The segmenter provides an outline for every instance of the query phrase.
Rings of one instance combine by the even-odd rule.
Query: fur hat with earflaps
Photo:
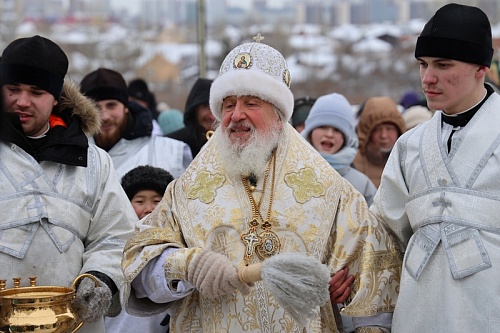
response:
[[[121,184],[130,201],[139,191],[146,190],[152,190],[157,192],[158,194],[163,195],[168,185],[174,178],[169,172],[164,169],[147,165],[139,166],[127,172],[121,179]]]
[[[218,77],[214,80],[210,92],[210,107],[212,112],[217,120],[221,121],[222,115],[222,105],[223,99],[229,96],[255,96],[274,105],[279,111],[285,122],[288,121],[293,113],[294,101],[293,95],[290,89],[291,78],[286,62],[282,54],[273,48],[259,41],[264,38],[259,35],[254,38],[256,42],[243,44],[236,47],[226,56],[221,66]]]

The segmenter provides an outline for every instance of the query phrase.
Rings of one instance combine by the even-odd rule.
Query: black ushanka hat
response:
[[[417,40],[415,52],[415,58],[427,56],[432,57],[451,59],[490,67],[493,55],[491,26],[487,16],[482,10],[476,7],[450,3],[440,8],[435,14],[427,23]]]
[[[22,38],[13,41],[3,51],[0,63],[0,84],[24,84],[33,85],[49,92],[58,100],[61,94],[65,76],[67,72],[69,64],[67,56],[58,45],[46,38],[36,35],[34,37]]]
[[[130,201],[139,191],[146,190],[152,190],[157,192],[158,194],[163,195],[168,185],[174,178],[169,172],[164,169],[147,165],[141,165],[127,172],[121,179],[121,184]]]

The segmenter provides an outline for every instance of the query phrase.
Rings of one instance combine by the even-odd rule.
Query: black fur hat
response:
[[[51,93],[56,99],[60,98],[64,81],[68,68],[69,64],[67,56],[57,44],[50,40],[40,36],[36,35],[32,37],[20,38],[10,43],[3,51],[0,63],[0,84],[26,84],[36,86]]]
[[[146,190],[152,190],[163,196],[168,184],[174,179],[170,173],[164,169],[147,165],[143,166],[139,166],[131,170],[124,175],[121,180],[121,184],[130,201],[139,191]]]

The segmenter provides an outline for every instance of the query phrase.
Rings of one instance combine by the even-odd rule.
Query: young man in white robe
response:
[[[447,4],[438,10],[425,26],[416,44],[415,56],[420,65],[421,84],[430,108],[437,110],[433,118],[409,131],[399,138],[385,167],[381,183],[371,209],[382,223],[388,226],[399,239],[404,258],[400,292],[393,320],[393,332],[498,332],[500,323],[500,303],[498,299],[500,292],[500,187],[500,96],[484,82],[493,55],[491,26],[487,17],[479,8],[455,4]]]

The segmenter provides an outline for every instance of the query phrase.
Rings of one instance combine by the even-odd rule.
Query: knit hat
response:
[[[430,20],[426,24],[420,36],[417,40],[415,52],[415,58],[426,56],[443,58],[456,60],[490,67],[493,55],[491,26],[487,16],[482,10],[476,7],[450,3],[440,8]]]
[[[424,122],[432,118],[433,113],[427,108],[419,105],[416,105],[409,108],[402,114],[407,130],[412,128],[419,124]]]
[[[321,126],[330,126],[334,127],[344,134],[345,146],[351,146],[350,144],[351,140],[357,140],[354,129],[355,125],[354,116],[350,104],[344,96],[337,93],[333,93],[331,94],[322,96],[318,98],[312,107],[308,117],[305,122],[305,127],[301,134],[304,138],[308,139],[309,136],[314,129]]]
[[[212,112],[217,120],[221,122],[222,114],[222,107],[223,99],[229,96],[252,96],[257,97],[272,104],[278,109],[285,121],[289,120],[293,111],[294,99],[290,87],[291,77],[284,58],[282,54],[275,49],[267,45],[259,42],[262,38],[259,33],[255,38],[256,42],[243,44],[236,47],[226,56],[221,66],[218,77],[213,82],[210,93],[210,107]]]
[[[174,109],[169,110],[161,111],[158,117],[158,122],[161,128],[164,135],[166,135],[176,131],[184,127],[183,114],[180,110]]]
[[[0,84],[10,84],[21,83],[35,86],[44,90],[52,94],[56,99],[60,98],[65,77],[69,65],[67,56],[58,45],[46,38],[36,35],[34,37],[22,38],[13,41],[3,51],[0,63]]]
[[[415,91],[412,90],[405,92],[401,98],[399,104],[405,109],[407,109],[412,106],[416,105],[420,103],[422,99],[421,96]]]
[[[316,99],[307,96],[301,98],[295,99],[293,113],[291,119],[291,123],[294,127],[303,123],[304,123],[310,112],[312,106],[316,100]]]
[[[128,104],[128,95],[126,82],[121,74],[112,70],[104,68],[100,68],[86,75],[81,82],[80,89],[83,94],[96,101],[115,99],[127,106]]]
[[[145,102],[149,102],[149,95],[150,93],[146,82],[142,79],[138,78],[139,79],[132,80],[129,84],[127,89],[128,93],[129,96],[134,98]]]
[[[139,166],[127,172],[121,179],[121,184],[130,201],[139,191],[146,190],[151,190],[155,191],[161,195],[163,195],[168,185],[174,178],[169,172],[164,169],[147,165],[143,166]]]

